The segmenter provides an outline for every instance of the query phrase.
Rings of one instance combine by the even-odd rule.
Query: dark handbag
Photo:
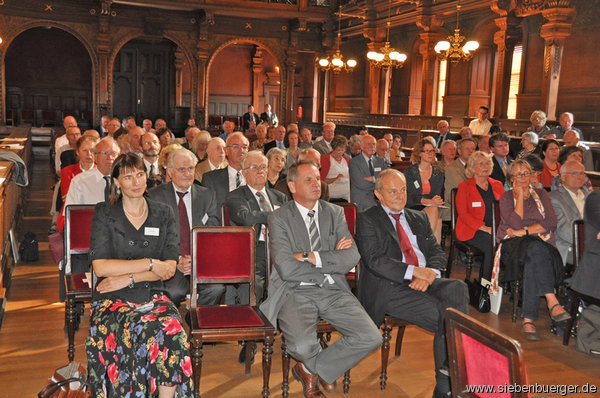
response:
[[[63,236],[60,232],[56,232],[49,235],[48,238],[49,242],[49,246],[53,260],[57,264],[64,259],[64,245]]]
[[[491,307],[489,292],[490,285],[483,286],[476,280],[471,281],[465,280],[466,285],[467,284],[469,292],[469,298],[470,304],[477,309],[480,313],[486,313],[490,311]]]
[[[76,362],[71,362],[62,368],[56,370],[52,378],[48,379],[48,385],[41,390],[38,394],[38,398],[85,398],[89,396],[94,396],[93,386],[86,380],[87,376],[87,370],[80,364]]]

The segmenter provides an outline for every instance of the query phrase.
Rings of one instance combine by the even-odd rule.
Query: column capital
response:
[[[543,10],[542,13],[543,17],[548,21],[543,24],[540,31],[540,35],[545,41],[547,46],[556,43],[562,43],[571,33],[572,24],[576,13],[575,8],[556,7]]]

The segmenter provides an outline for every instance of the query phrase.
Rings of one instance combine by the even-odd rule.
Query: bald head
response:
[[[66,116],[63,121],[63,125],[65,129],[66,130],[71,127],[77,127],[77,123],[76,119],[72,116]]]

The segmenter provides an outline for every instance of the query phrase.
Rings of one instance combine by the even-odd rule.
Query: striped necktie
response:
[[[312,210],[308,212],[308,216],[310,220],[309,229],[309,234],[311,246],[311,251],[319,251],[321,248],[319,232],[316,223],[314,216],[316,211]]]

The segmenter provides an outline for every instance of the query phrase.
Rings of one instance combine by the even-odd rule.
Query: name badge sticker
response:
[[[473,208],[477,207],[480,208],[478,207],[482,207],[482,203],[480,202],[472,202],[472,207],[475,207]]]
[[[159,228],[153,227],[145,227],[144,231],[144,235],[151,236],[159,236],[160,230]]]
[[[420,186],[419,182],[415,180],[414,183],[415,188],[418,189]]]
[[[203,224],[207,224],[206,223],[209,218],[208,214],[206,212],[204,216],[203,216],[202,220],[201,220]]]
[[[376,172],[380,172],[381,171],[381,167],[375,167],[374,170]]]

